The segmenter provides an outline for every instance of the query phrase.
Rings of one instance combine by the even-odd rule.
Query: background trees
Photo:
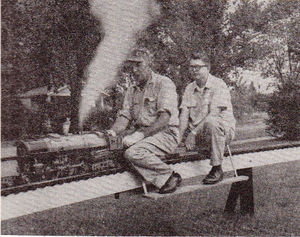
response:
[[[187,69],[187,60],[191,52],[203,49],[208,50],[212,63],[212,74],[221,77],[233,88],[233,102],[237,116],[254,111],[261,100],[266,98],[250,87],[236,81],[229,80],[231,72],[237,68],[261,70],[264,76],[271,76],[277,80],[278,89],[273,95],[268,112],[270,118],[269,123],[271,132],[290,134],[289,137],[296,137],[295,132],[299,126],[299,89],[299,21],[299,1],[287,0],[288,1],[275,0],[267,4],[259,4],[255,1],[240,1],[234,11],[227,11],[230,3],[220,0],[209,1],[177,0],[161,1],[162,9],[162,17],[148,27],[139,39],[138,44],[147,47],[153,55],[153,69],[162,74],[168,75],[175,83],[180,94],[189,80]],[[74,124],[76,124],[78,101],[84,69],[91,59],[97,45],[101,40],[101,24],[90,15],[89,10],[88,0],[65,1],[61,0],[46,0],[42,1],[28,0],[2,0],[2,80],[1,84],[2,98],[2,123],[7,124],[15,118],[15,125],[22,124],[16,113],[20,113],[20,106],[12,102],[11,98],[20,92],[43,85],[52,86],[56,88],[63,84],[69,84],[71,88],[71,104],[70,108]],[[7,129],[7,134],[11,134],[11,126],[1,126]],[[20,133],[16,130],[16,137]],[[282,108],[277,106],[282,103]]]
[[[288,1],[284,4],[278,0],[270,6],[265,12],[271,19],[266,30],[264,35],[260,37],[264,39],[264,46],[267,50],[267,54],[265,59],[265,63],[260,64],[265,74],[275,77],[278,81],[277,85],[277,89],[272,96],[270,101],[268,113],[269,117],[268,123],[269,127],[269,131],[273,134],[283,135],[283,137],[290,139],[300,139],[300,23],[300,8],[296,1]],[[273,14],[278,12],[278,14]]]
[[[93,55],[94,50],[101,39],[98,27],[99,23],[89,14],[89,6],[87,0],[66,1],[62,0],[47,0],[43,1],[27,0],[11,1],[13,0],[5,0],[1,2],[2,6],[2,50],[1,87],[2,97],[1,101],[2,113],[1,120],[7,126],[2,126],[2,136],[14,138],[19,136],[21,132],[20,128],[24,126],[22,116],[14,116],[23,108],[16,102],[14,98],[18,93],[26,91],[30,89],[45,85],[56,88],[64,84],[71,85],[71,104],[70,109],[73,114],[77,114],[78,100],[78,95],[80,92],[83,70],[89,62]],[[15,127],[14,131],[11,127]]]
[[[285,1],[275,0],[266,5],[257,3],[256,1],[241,1],[235,12],[225,15],[225,40],[231,56],[229,59],[232,69],[239,67],[244,69],[257,70],[261,71],[264,77],[273,77],[277,88],[271,96],[267,97],[256,93],[252,93],[260,104],[251,103],[251,99],[245,100],[246,99],[238,100],[237,108],[243,107],[248,109],[238,109],[239,112],[246,111],[254,107],[266,108],[269,116],[267,123],[269,132],[274,135],[282,135],[286,138],[293,139],[299,139],[300,110],[299,89],[300,80],[299,76],[300,68],[299,61],[300,57],[300,21],[299,14],[300,6],[299,1]],[[239,99],[246,97],[248,90],[245,88],[241,90],[245,93],[240,95],[239,90],[235,90],[234,96]],[[234,87],[239,86],[234,83]],[[265,100],[262,105],[261,100]]]
[[[260,18],[263,18],[263,23],[258,27],[254,28],[247,32],[249,39],[248,44],[254,56],[251,59],[251,68],[259,68],[265,77],[272,77],[276,81],[277,89],[272,95],[269,101],[269,106],[267,111],[269,116],[267,123],[269,125],[268,129],[271,134],[282,135],[286,138],[293,139],[299,139],[300,131],[299,129],[300,125],[300,100],[299,96],[300,92],[300,40],[300,5],[298,1],[279,1],[274,1],[265,8],[261,10]]]

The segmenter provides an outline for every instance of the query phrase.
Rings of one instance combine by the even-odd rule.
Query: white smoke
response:
[[[90,5],[91,13],[100,21],[104,31],[104,37],[97,48],[93,59],[87,68],[85,74],[87,78],[87,82],[82,91],[79,112],[79,126],[82,127],[84,121],[88,116],[103,91],[115,83],[119,68],[123,61],[125,60],[135,43],[138,33],[144,29],[150,24],[151,20],[158,16],[160,11],[159,6],[154,0],[90,0]]]

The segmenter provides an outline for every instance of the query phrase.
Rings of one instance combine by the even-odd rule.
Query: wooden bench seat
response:
[[[250,178],[247,176],[237,176],[239,177],[235,177],[227,178],[216,184],[210,185],[205,185],[201,183],[199,183],[192,185],[183,185],[177,188],[177,189],[175,192],[166,194],[161,194],[156,191],[146,193],[143,195],[144,197],[156,200],[160,198],[168,197],[171,196],[188,192],[192,192],[198,190],[202,190],[219,186],[225,185],[243,181],[246,181]]]

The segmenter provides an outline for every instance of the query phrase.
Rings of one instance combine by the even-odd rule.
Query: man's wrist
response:
[[[141,136],[145,137],[145,135],[143,131],[137,131]]]

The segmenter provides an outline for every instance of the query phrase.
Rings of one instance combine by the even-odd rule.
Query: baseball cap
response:
[[[150,56],[150,52],[145,48],[137,48],[139,49],[134,49],[130,55],[127,59],[126,61],[137,62],[141,62],[145,60],[145,59],[148,60]]]

